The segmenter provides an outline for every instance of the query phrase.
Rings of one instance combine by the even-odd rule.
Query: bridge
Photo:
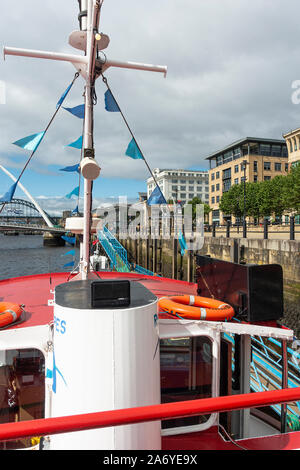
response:
[[[64,233],[66,229],[57,226],[57,218],[50,216],[47,212],[43,211],[43,212],[46,217],[46,221],[44,221],[44,217],[33,203],[27,200],[13,198],[12,201],[4,204],[0,204],[0,231],[33,231],[57,233]],[[51,225],[48,225],[48,220]]]

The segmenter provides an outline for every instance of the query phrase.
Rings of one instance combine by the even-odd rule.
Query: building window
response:
[[[216,166],[219,166],[223,164],[223,156],[221,155],[222,156],[218,156],[216,159]]]
[[[268,171],[271,170],[271,162],[264,162],[264,170]]]
[[[186,187],[184,186],[180,186],[180,190],[185,191],[186,189]]]
[[[271,180],[271,176],[264,176],[264,181],[266,181]]]
[[[189,186],[189,189],[187,190],[192,191],[194,190],[194,187],[193,186]]]
[[[220,176],[220,172],[218,170],[216,173],[216,178],[217,180]]]
[[[259,162],[255,161],[253,163],[253,168],[254,172],[257,172],[258,170],[258,163]]]
[[[215,191],[215,187],[213,184],[211,187],[211,192],[214,192]]]
[[[260,153],[261,155],[270,156],[271,154],[271,146],[267,144],[261,144],[260,147]]]
[[[252,181],[257,182],[258,180],[258,176],[256,175],[254,175],[254,180]]]
[[[213,174],[215,173],[211,174],[211,180],[213,181],[215,178],[215,174]]]
[[[281,171],[281,163],[279,163],[275,162],[275,171]]]
[[[211,199],[211,203],[214,204],[215,200],[215,197],[212,197]]]
[[[275,156],[281,156],[281,152],[282,148],[280,145],[272,145],[272,155]]]
[[[239,178],[235,178],[234,180],[234,184],[239,184]]]
[[[194,193],[189,193],[189,199],[193,199],[194,195]]]
[[[178,179],[172,179],[172,183],[178,183]]]
[[[224,180],[223,185],[223,191],[226,192],[230,189],[231,185],[231,181],[229,178],[228,180]]]
[[[220,196],[216,196],[216,201],[218,204],[220,200]]]
[[[290,152],[293,152],[293,144],[291,139],[290,142]]]
[[[186,193],[181,193],[180,196],[181,198],[185,198],[186,197]]]
[[[216,191],[219,191],[220,189],[220,184],[218,184],[220,183],[216,184]]]
[[[239,172],[239,165],[235,165],[234,168],[234,172],[237,173]]]
[[[229,169],[223,170],[223,179],[226,179],[231,178],[231,168],[227,168]]]
[[[289,166],[288,164],[285,164],[285,171],[288,172]]]
[[[233,152],[231,151],[227,152],[224,155],[224,163],[226,163],[232,161],[233,157]]]

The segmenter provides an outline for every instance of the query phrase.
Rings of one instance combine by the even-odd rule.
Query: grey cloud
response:
[[[166,80],[159,74],[117,69],[108,69],[106,76],[149,162],[152,167],[206,167],[205,156],[231,142],[247,135],[278,138],[288,129],[299,126],[300,108],[291,103],[292,81],[300,78],[298,63],[300,48],[298,34],[299,2],[295,0],[184,0],[153,0],[149,2],[138,0],[104,0],[100,29],[111,36],[111,44],[105,52],[110,58],[168,65],[168,75]],[[72,78],[75,70],[68,64],[9,57],[0,67],[1,78],[7,82],[7,105],[0,107],[1,162],[7,163],[15,151],[11,146],[11,141],[42,129],[49,118],[62,91]],[[7,45],[50,50],[75,51],[66,44],[69,33],[78,28],[76,0],[27,1],[15,0],[13,7],[8,3],[0,20],[1,42]],[[108,113],[104,111],[103,95],[105,87],[100,78],[97,83],[98,104],[95,110],[95,134],[96,154],[104,177],[134,177],[143,180],[149,175],[142,163],[133,161],[124,155],[131,138],[118,113]],[[63,147],[79,136],[81,123],[62,111],[46,139],[34,165],[74,164],[79,155]],[[68,102],[71,106],[82,102],[83,81],[80,77]]]

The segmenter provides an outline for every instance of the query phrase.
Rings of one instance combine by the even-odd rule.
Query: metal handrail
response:
[[[20,439],[25,437],[40,436],[110,427],[171,419],[186,416],[196,416],[258,407],[269,406],[273,404],[286,403],[300,400],[300,386],[299,388],[287,389],[265,392],[261,392],[221,397],[206,398],[202,399],[187,401],[154,405],[84,414],[10,423],[0,425],[0,440]],[[300,432],[299,434],[299,448],[300,446]]]

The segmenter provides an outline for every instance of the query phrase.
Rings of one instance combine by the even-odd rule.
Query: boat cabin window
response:
[[[212,348],[212,340],[204,336],[199,336],[195,337],[161,339],[160,344],[161,392],[161,403],[166,403],[207,398],[212,396],[212,368],[213,363]],[[210,416],[193,416],[162,421],[162,429],[181,428],[189,426],[197,426],[206,422]]]
[[[45,412],[45,358],[41,351],[34,349],[0,350],[0,424],[44,418]],[[9,449],[20,449],[32,447],[38,443],[38,438],[27,438],[18,440],[4,442],[0,440],[0,450]]]

